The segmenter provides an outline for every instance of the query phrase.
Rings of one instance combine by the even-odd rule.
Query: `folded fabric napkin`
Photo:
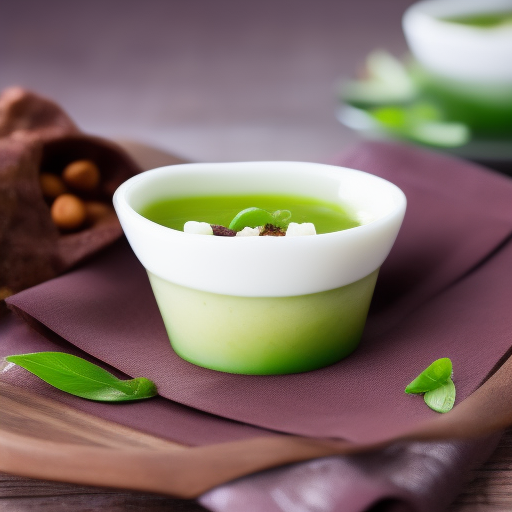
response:
[[[507,319],[512,287],[509,281],[509,246],[505,247],[492,258],[492,264],[474,269],[512,233],[509,202],[512,185],[507,178],[485,173],[469,165],[452,163],[444,158],[397,146],[370,145],[358,150],[368,158],[370,151],[377,162],[390,162],[389,172],[379,172],[405,190],[409,205],[403,229],[387,262],[383,265],[367,330],[357,351],[347,359],[326,368],[301,374],[270,376],[250,376],[222,373],[195,366],[179,358],[171,348],[144,270],[125,242],[118,244],[88,265],[11,297],[8,305],[29,317],[36,328],[41,324],[85,352],[129,375],[144,375],[156,383],[162,397],[216,415],[280,432],[316,437],[339,438],[357,442],[377,442],[400,434],[437,415],[414,396],[404,394],[405,385],[434,360],[449,356],[453,362],[459,403],[476,389],[510,347],[510,339],[499,318]],[[352,158],[357,168],[380,171]]]
[[[21,386],[32,386],[38,391],[97,415],[190,445],[207,446],[216,442],[289,434],[329,439],[341,439],[368,445],[403,437],[437,420],[438,415],[426,407],[421,398],[403,394],[405,385],[438,357],[451,357],[454,366],[458,405],[484,381],[509,349],[512,323],[508,313],[512,287],[510,271],[512,220],[509,204],[512,191],[511,180],[464,162],[398,144],[363,143],[336,163],[378,174],[400,186],[408,197],[408,212],[396,245],[383,266],[362,344],[350,358],[324,369],[303,374],[280,376],[247,376],[224,374],[194,366],[180,359],[171,349],[145,273],[123,240],[78,269],[8,298],[9,307],[40,334],[28,328],[19,318],[7,317],[0,328],[0,355],[55,349],[87,354],[128,375],[154,379],[162,397],[145,403],[115,406],[82,401],[56,392],[17,367],[3,372],[2,379]],[[483,460],[495,446],[496,436],[477,441],[425,444],[412,442],[397,444],[373,454],[320,460],[247,478],[204,495],[201,502],[214,510],[309,510],[333,511],[342,504],[345,511],[360,511],[382,501],[399,510],[441,510],[460,487],[466,468]]]

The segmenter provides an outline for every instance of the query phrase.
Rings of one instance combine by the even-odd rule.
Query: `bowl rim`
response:
[[[127,209],[130,215],[134,215],[143,222],[149,224],[165,233],[169,230],[179,236],[194,237],[198,235],[183,232],[160,224],[145,217],[132,206],[127,196],[136,187],[147,180],[156,179],[163,175],[184,169],[191,171],[195,169],[209,168],[209,166],[219,166],[234,167],[248,164],[258,166],[262,165],[281,166],[288,165],[301,166],[305,165],[337,172],[348,172],[367,176],[393,191],[402,201],[395,209],[375,219],[357,226],[339,231],[318,234],[314,237],[346,236],[348,231],[365,229],[366,225],[382,222],[386,222],[388,218],[395,216],[407,203],[406,195],[397,185],[383,178],[367,172],[345,167],[321,163],[292,161],[249,161],[210,163],[189,163],[164,166],[148,170],[130,178],[121,184],[115,192],[113,198],[114,204]],[[275,243],[278,239],[280,243],[296,239],[296,237],[234,237],[204,236],[201,240],[216,240],[220,242],[225,242],[231,238],[236,238],[238,242],[254,243],[254,239],[258,238],[260,243]],[[289,194],[293,196],[302,196],[302,194]],[[193,197],[202,197],[202,193]],[[324,200],[314,196],[310,196],[320,200]],[[225,196],[232,195],[226,192]],[[203,194],[211,197],[212,194]],[[284,192],[278,195],[286,195]],[[309,197],[305,193],[303,197]],[[346,207],[346,203],[341,203]]]
[[[483,2],[480,0],[420,0],[407,8],[403,14],[419,12],[426,16],[432,18],[437,22],[445,24],[447,23],[453,26],[453,22],[442,18],[442,16],[455,16],[461,14],[466,15],[481,14],[500,13],[502,12],[507,13],[512,12],[512,3],[508,0],[487,0]],[[481,27],[474,27],[470,25],[462,25],[466,27],[481,29]],[[459,27],[459,24],[454,25]]]
[[[229,295],[248,296],[292,296],[326,291],[357,281],[379,268],[393,245],[404,216],[407,202],[404,192],[393,183],[372,174],[343,167],[307,162],[258,161],[246,162],[182,164],[157,168],[131,178],[121,185],[114,194],[114,205],[125,234],[139,260],[148,271],[168,281],[194,289]],[[247,166],[254,177],[262,167],[287,169],[301,167],[313,179],[323,172],[326,182],[334,177],[341,185],[345,175],[347,184],[350,179],[359,179],[357,193],[364,194],[363,184],[370,182],[378,186],[373,190],[387,190],[389,195],[383,199],[381,209],[390,208],[386,213],[372,221],[350,229],[310,236],[282,237],[223,237],[192,234],[166,227],[149,220],[136,211],[128,199],[130,191],[150,180],[157,180],[163,177],[187,173],[193,182],[195,170],[230,168],[234,173]],[[272,268],[284,261],[277,275],[261,276],[253,269]],[[325,200],[323,196],[312,193],[303,195]]]

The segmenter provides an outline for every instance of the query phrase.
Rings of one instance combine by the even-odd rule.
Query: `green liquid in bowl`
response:
[[[485,28],[494,28],[506,25],[512,25],[512,11],[503,11],[505,12],[484,13],[460,16],[441,18],[445,21],[474,27]]]
[[[281,210],[289,210],[292,214],[291,221],[299,223],[310,222],[314,224],[318,234],[338,231],[355,227],[360,224],[341,205],[322,201],[306,197],[282,195],[249,195],[227,196],[213,196],[178,198],[171,198],[151,203],[142,208],[139,213],[153,222],[178,230],[183,230],[184,222],[191,221],[205,222],[224,226],[228,226],[237,213],[249,207],[257,207],[270,212]]]

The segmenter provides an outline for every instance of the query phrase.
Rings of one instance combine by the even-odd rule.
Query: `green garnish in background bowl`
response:
[[[429,95],[424,95],[420,85],[409,68],[390,54],[381,50],[370,53],[366,60],[366,68],[367,76],[361,80],[344,82],[340,89],[340,100],[347,106],[341,110],[340,119],[344,124],[357,129],[364,127],[369,130],[430,146],[447,148],[463,146],[469,142],[472,134],[469,125],[459,120],[449,118],[442,105]]]

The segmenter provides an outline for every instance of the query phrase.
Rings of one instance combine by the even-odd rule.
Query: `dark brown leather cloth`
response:
[[[60,232],[51,219],[49,206],[42,194],[39,178],[41,172],[59,173],[70,161],[86,159],[94,161],[98,166],[102,176],[100,189],[93,193],[89,193],[88,198],[110,203],[112,194],[121,183],[141,170],[121,148],[109,141],[83,134],[60,107],[53,102],[20,88],[10,88],[0,96],[0,287],[4,296],[14,293],[57,276],[98,251],[120,237],[123,232],[115,216],[110,216],[93,226],[71,233]]]

